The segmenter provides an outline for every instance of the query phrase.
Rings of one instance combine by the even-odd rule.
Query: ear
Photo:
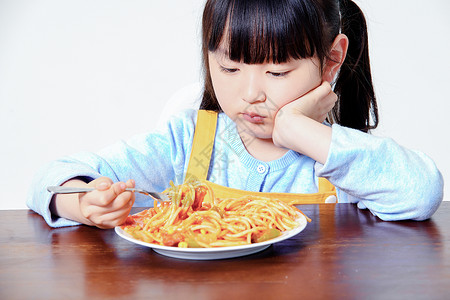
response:
[[[349,42],[347,36],[343,34],[339,34],[335,39],[331,47],[330,53],[328,58],[326,59],[323,71],[322,78],[324,81],[333,82],[334,79],[345,59],[347,52]]]

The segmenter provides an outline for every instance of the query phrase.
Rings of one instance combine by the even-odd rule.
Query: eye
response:
[[[267,73],[272,76],[275,77],[282,77],[286,76],[289,72],[290,71],[282,72],[272,72],[268,71]]]
[[[236,68],[227,68],[222,66],[220,67],[222,72],[227,73],[235,73],[240,70]]]

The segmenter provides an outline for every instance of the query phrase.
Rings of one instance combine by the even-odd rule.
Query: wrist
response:
[[[57,194],[52,197],[49,207],[53,217],[59,217],[67,219],[81,223],[91,225],[91,222],[83,216],[80,207],[80,194]],[[78,179],[71,179],[62,184],[62,186],[77,187],[83,187],[87,185],[85,181]]]
[[[332,129],[302,114],[292,115],[294,114],[282,114],[277,117],[273,136],[274,142],[277,146],[287,148],[310,157],[315,160],[323,164],[326,162],[331,141]]]
[[[296,134],[298,123],[302,121],[298,119],[306,117],[302,115],[293,116],[292,114],[281,111],[277,114],[275,121],[273,136],[273,141],[276,146],[293,150],[293,145],[296,138]]]

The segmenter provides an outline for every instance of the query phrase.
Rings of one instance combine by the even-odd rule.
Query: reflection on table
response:
[[[354,204],[331,204],[299,206],[313,221],[297,236],[276,244],[257,254],[225,260],[197,261],[175,259],[159,255],[149,248],[131,243],[117,236],[113,230],[102,230],[85,226],[52,229],[48,227],[40,216],[28,210],[0,211],[0,298],[42,299],[63,298],[77,299],[140,298],[154,298],[213,299],[230,298],[271,299],[308,297],[317,298],[404,298],[425,295],[427,299],[446,297],[450,275],[450,220],[447,216],[450,211],[450,203],[444,202],[432,219],[424,222],[407,221],[397,222],[383,222],[366,210],[359,210]]]

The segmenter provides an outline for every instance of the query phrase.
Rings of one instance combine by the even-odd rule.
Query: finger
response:
[[[113,182],[110,178],[106,177],[103,177],[95,186],[97,190],[101,191],[105,191],[109,189],[113,183]]]
[[[316,89],[314,90],[323,93],[323,95],[326,95],[333,91],[332,90],[331,84],[327,81],[323,81],[320,86]]]
[[[88,186],[93,187],[100,191],[103,191],[109,189],[113,183],[113,182],[110,178],[106,177],[100,177],[92,181],[88,184]]]
[[[126,192],[118,196],[112,201],[107,205],[99,205],[99,201],[100,202],[104,200],[91,201],[90,203],[84,203],[80,207],[83,216],[88,220],[96,224],[102,224],[103,216],[116,212],[125,211],[127,215],[133,206],[135,198],[134,193]]]
[[[92,218],[92,221],[97,227],[105,229],[108,228],[112,228],[116,226],[118,226],[124,223],[129,214],[130,214],[131,206],[126,206],[121,209],[117,210],[116,210],[106,213],[99,214]]]
[[[127,201],[132,201],[134,204],[135,197],[135,193],[133,192],[126,192],[122,194],[125,195],[128,197],[129,194],[129,197]],[[135,188],[135,181],[133,179],[129,179],[126,183],[126,188]]]
[[[135,200],[135,196],[133,192],[125,191],[127,184],[122,182],[118,182],[113,184],[108,190],[104,191],[99,191],[97,190],[86,194],[80,197],[83,205],[86,217],[93,215],[99,209],[101,212],[106,213],[114,211],[120,209],[125,206],[132,206]],[[128,181],[128,185],[132,185],[132,183]],[[127,204],[131,201],[131,205]]]
[[[337,96],[332,89],[330,84],[328,82],[324,81],[317,89],[313,90],[314,95],[316,99],[322,103],[327,107],[330,105],[334,105],[338,98]]]
[[[126,183],[127,187],[130,188],[135,188],[135,181],[133,179],[129,179]]]
[[[332,109],[336,103],[338,99],[338,96],[333,92],[335,91],[331,91],[324,99],[325,107],[328,111]]]
[[[127,192],[124,192],[118,196],[116,198],[111,204],[111,210],[117,210],[121,209],[125,207],[130,207],[134,204],[135,198],[135,193],[126,191]]]
[[[126,188],[126,184],[122,182],[118,182],[113,184],[106,190],[100,191],[98,190],[88,193],[92,195],[92,199],[95,201],[91,201],[91,204],[102,207],[108,207],[117,197],[119,195],[124,192]]]
[[[135,198],[135,194],[133,192],[125,191],[126,186],[127,185],[123,183],[119,186],[121,187],[116,187],[115,191],[118,192],[121,190],[123,191],[118,194],[111,195],[109,196],[114,197],[113,201],[110,201],[104,205],[102,207],[105,213],[113,212],[114,211],[119,210],[125,207],[127,208],[132,206],[134,203]],[[112,188],[113,189],[118,184],[114,184]]]
[[[302,97],[308,96],[314,99],[321,99],[328,95],[332,90],[330,83],[326,81],[323,81],[320,85],[315,88],[314,88],[304,95]]]
[[[109,205],[113,201],[120,195],[124,192],[127,187],[125,183],[123,182],[116,182],[118,183],[114,183],[108,190],[106,190],[102,197],[104,201],[102,201],[104,205],[102,206],[106,206]]]

